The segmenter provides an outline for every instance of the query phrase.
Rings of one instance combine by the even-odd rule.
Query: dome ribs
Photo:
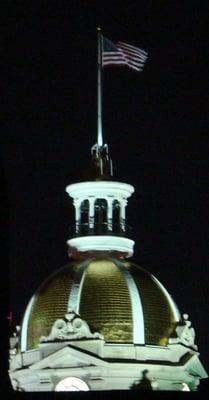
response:
[[[72,271],[68,266],[63,268],[60,274],[60,270],[56,273],[50,276],[48,280],[43,283],[37,292],[36,300],[35,300],[29,320],[28,325],[28,347],[29,349],[37,347],[39,340],[40,336],[47,336],[50,332],[52,326],[56,319],[63,317],[67,311],[68,301],[70,289],[73,283]]]
[[[145,326],[145,341],[147,344],[160,345],[167,345],[170,336],[173,330],[176,321],[174,315],[173,311],[165,295],[161,289],[152,277],[152,275],[140,268],[140,274],[136,273],[136,270],[140,267],[132,267],[131,271],[135,279],[141,298],[142,305],[143,309]]]
[[[90,262],[84,283],[81,297],[80,312],[82,318],[86,320],[93,329],[103,334],[106,341],[109,342],[132,342],[132,327],[133,323],[132,318],[130,297],[127,285],[123,275],[112,261],[106,259]]]

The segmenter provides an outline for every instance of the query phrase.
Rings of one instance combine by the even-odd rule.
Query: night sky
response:
[[[97,100],[97,59],[96,27],[100,26],[105,36],[114,42],[121,41],[140,47],[149,52],[149,58],[143,72],[139,73],[125,68],[105,68],[104,73],[104,114],[103,123],[105,140],[108,144],[115,169],[115,178],[134,185],[135,192],[128,205],[128,222],[133,228],[133,237],[136,242],[133,261],[150,271],[161,281],[174,298],[182,313],[188,313],[196,331],[196,339],[204,366],[209,372],[208,325],[208,212],[207,176],[208,156],[207,140],[209,129],[209,78],[209,30],[208,26],[209,2],[185,1],[146,1],[124,1],[102,2],[74,1],[18,2],[10,3],[4,15],[5,28],[5,39],[1,53],[6,53],[1,62],[4,68],[6,95],[3,105],[5,112],[1,134],[1,158],[9,212],[8,218],[3,217],[8,233],[8,255],[10,290],[10,308],[13,312],[15,324],[19,323],[29,300],[39,285],[47,275],[68,262],[66,242],[70,237],[69,228],[74,222],[74,214],[71,200],[65,192],[66,185],[80,180],[90,161],[90,148],[96,142],[97,128],[96,122]]]

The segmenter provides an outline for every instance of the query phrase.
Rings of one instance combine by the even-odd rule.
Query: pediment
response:
[[[33,369],[56,368],[76,367],[80,367],[92,365],[99,366],[103,365],[107,365],[107,363],[99,358],[89,354],[81,350],[76,349],[68,345],[60,350],[56,351],[43,359],[35,363],[28,368]]]

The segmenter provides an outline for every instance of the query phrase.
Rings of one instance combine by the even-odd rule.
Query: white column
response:
[[[79,200],[74,200],[74,204],[73,202],[75,209],[75,219],[76,229],[76,233],[78,233],[79,229],[79,225],[81,217],[81,201]]]
[[[107,201],[107,222],[108,230],[112,230],[112,226],[113,210],[113,200],[115,199],[111,198],[112,199],[108,198],[106,199]]]
[[[94,227],[94,217],[95,209],[94,211],[95,198],[88,198],[89,202],[89,227],[92,228]]]
[[[123,231],[125,231],[125,217],[126,219],[125,212],[125,208],[127,204],[127,200],[125,199],[121,199],[120,202],[120,223]]]

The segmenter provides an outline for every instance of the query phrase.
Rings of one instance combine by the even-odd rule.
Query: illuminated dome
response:
[[[111,258],[98,259],[94,258],[66,265],[51,275],[40,287],[29,303],[24,316],[22,327],[21,347],[23,351],[36,348],[39,343],[40,337],[49,335],[52,326],[56,319],[62,318],[70,309],[79,314],[81,318],[87,322],[92,332],[97,332],[103,335],[106,342],[113,343],[124,343],[145,344],[165,346],[179,320],[179,313],[170,295],[155,277],[140,267],[130,262]]]

